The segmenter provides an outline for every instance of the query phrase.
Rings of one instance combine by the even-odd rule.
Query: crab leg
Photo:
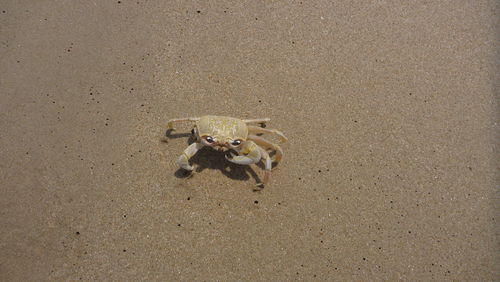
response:
[[[269,155],[265,150],[260,147],[259,148],[262,152],[262,156],[265,160],[266,162],[265,169],[264,173],[263,184],[267,184],[269,181],[271,174],[272,165],[272,161]]]
[[[280,146],[269,141],[261,137],[253,135],[249,135],[246,139],[254,141],[256,144],[265,148],[269,148],[276,151],[276,153],[274,156],[274,160],[277,164],[281,160],[283,155],[283,151]]]
[[[253,126],[249,125],[248,128],[249,132],[254,133],[271,133],[276,135],[281,138],[281,143],[284,143],[288,141],[288,139],[282,132],[275,129],[270,129]]]
[[[187,121],[194,122],[198,121],[201,118],[195,118],[189,117],[191,118],[187,118],[173,119],[169,120],[167,124],[168,129],[174,129],[173,124],[179,122],[183,122]]]
[[[269,122],[270,120],[270,118],[262,118],[258,119],[253,119],[243,120],[246,124],[253,123],[257,123],[257,124]]]
[[[189,159],[196,154],[198,150],[202,148],[204,145],[200,143],[194,143],[190,145],[184,150],[184,151],[182,155],[181,154],[177,160],[177,164],[182,168],[186,170],[191,171],[195,168],[189,164]]]

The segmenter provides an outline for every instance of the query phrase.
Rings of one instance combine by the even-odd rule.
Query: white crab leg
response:
[[[270,121],[270,118],[262,118],[258,119],[251,119],[243,120],[246,124],[253,123],[265,123]]]
[[[258,145],[265,148],[269,148],[273,150],[275,150],[276,154],[274,156],[274,161],[277,163],[281,161],[283,155],[283,151],[281,147],[280,146],[269,141],[261,137],[253,135],[248,135],[247,139],[253,141]]]
[[[288,139],[281,131],[274,129],[260,128],[262,127],[253,126],[249,125],[248,128],[249,132],[254,133],[271,133],[276,135],[280,138],[280,142],[283,143],[287,142],[288,140]]]
[[[191,171],[195,168],[189,164],[189,159],[196,154],[198,150],[202,148],[204,145],[200,143],[193,143],[185,149],[183,153],[179,157],[177,160],[177,164],[182,168],[186,170]]]
[[[174,129],[173,124],[179,122],[187,122],[185,121],[195,122],[199,120],[201,118],[195,118],[189,117],[191,118],[187,118],[173,119],[169,120],[167,124],[168,129]]]
[[[271,174],[272,165],[272,161],[269,155],[266,151],[260,147],[259,148],[262,153],[262,157],[265,159],[266,163],[265,169],[264,173],[263,184],[267,184],[269,181]]]

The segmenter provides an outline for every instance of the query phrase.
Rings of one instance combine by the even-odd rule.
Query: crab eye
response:
[[[209,136],[208,136],[205,138],[208,143],[213,143],[214,141],[213,137]]]
[[[231,142],[231,145],[235,146],[239,146],[241,144],[241,140],[235,140]]]

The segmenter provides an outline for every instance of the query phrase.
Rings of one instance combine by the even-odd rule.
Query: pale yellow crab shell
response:
[[[203,116],[197,121],[196,126],[200,137],[209,136],[216,138],[219,143],[230,142],[234,140],[239,139],[245,141],[248,135],[248,129],[246,123],[239,119],[230,117],[207,115],[209,116]]]

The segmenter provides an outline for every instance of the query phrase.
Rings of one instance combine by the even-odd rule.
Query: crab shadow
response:
[[[220,171],[227,177],[241,181],[246,181],[252,178],[257,183],[262,183],[262,180],[251,166],[234,164],[226,159],[226,156],[230,156],[228,152],[219,152],[208,147],[204,147],[197,152],[190,160],[190,163],[196,168],[193,172],[180,168],[173,174],[178,178],[190,178],[196,173],[200,173],[207,169],[215,169]],[[178,133],[172,134],[172,130],[168,130],[165,136],[169,139],[175,139],[188,137],[187,144],[189,145],[196,142],[196,137],[190,133]],[[256,165],[263,170],[264,166],[261,162]],[[264,188],[261,184],[259,188]],[[179,155],[183,153],[180,151]]]

